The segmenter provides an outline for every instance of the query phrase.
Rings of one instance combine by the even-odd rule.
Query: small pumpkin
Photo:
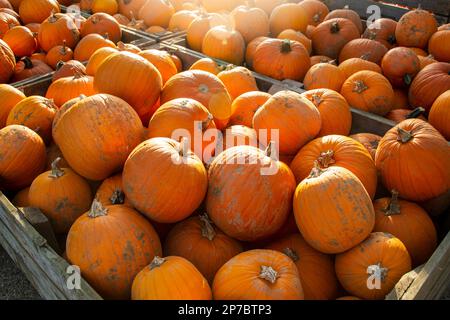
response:
[[[3,41],[6,42],[13,52],[15,56],[21,57],[24,56],[29,56],[35,52],[37,46],[36,41],[32,32],[28,28],[21,26],[16,26],[7,31],[3,37]]]
[[[311,67],[306,74],[303,81],[305,89],[308,90],[324,88],[325,89],[330,89],[335,91],[340,92],[341,88],[343,84],[346,79],[345,76],[340,69],[336,66],[332,64],[328,63],[320,63]]]
[[[382,70],[380,66],[373,62],[360,58],[350,58],[340,63],[338,67],[343,73],[346,79],[347,79],[354,74],[360,71],[364,71],[364,70],[376,72],[381,74]]]
[[[68,77],[59,79],[52,83],[47,90],[46,94],[46,98],[52,99],[57,106],[60,107],[68,101],[81,95],[90,96],[96,94],[93,83],[93,78],[85,75],[81,74],[76,74],[72,77]]]
[[[119,8],[118,4],[116,0],[93,0],[91,9],[94,14],[99,13],[106,13],[110,15],[113,15],[117,13]]]
[[[419,107],[413,110],[407,109],[398,109],[392,110],[387,114],[384,117],[388,119],[395,122],[395,123],[399,123],[407,119],[420,118],[418,119],[426,120],[426,119],[423,115],[426,109]]]
[[[267,102],[271,95],[267,93],[259,91],[251,91],[243,94],[234,99],[232,105],[232,112],[230,120],[229,125],[241,125],[252,128],[253,124],[253,117],[256,112],[263,104]]]
[[[416,9],[406,13],[401,17],[396,26],[395,35],[398,45],[406,47],[411,47],[426,48],[426,47],[431,36],[437,31],[438,24],[432,13],[421,9]]]
[[[186,31],[191,23],[195,20],[198,16],[197,12],[188,10],[182,10],[173,14],[170,19],[169,23],[168,30],[173,32],[178,31]]]
[[[69,48],[66,45],[65,41],[64,41],[62,46],[59,45],[54,47],[47,53],[46,58],[46,63],[55,70],[57,67],[58,63],[62,62],[66,62],[72,60],[73,58],[73,51]]]
[[[317,55],[316,56],[312,56],[310,57],[311,61],[311,67],[319,63],[328,63],[337,64],[334,62],[336,61],[331,58],[325,56]]]
[[[416,74],[420,71],[420,62],[416,55],[413,51],[408,48],[402,47],[399,47],[389,50],[383,58],[381,64],[382,69],[384,74],[392,84],[393,86],[400,87],[408,87],[411,83]]]
[[[450,119],[450,108],[448,107],[450,102],[450,90],[447,90],[438,97],[434,102],[430,110],[428,119],[430,124],[438,130],[446,139],[446,140],[450,140],[450,125],[449,127]]]
[[[11,81],[14,82],[22,81],[23,80],[34,77],[47,74],[53,72],[53,69],[44,62],[35,59],[31,59],[26,56],[18,61],[15,67],[14,74]]]
[[[68,16],[64,14],[53,14],[45,20],[41,25],[39,30],[38,37],[39,45],[44,51],[49,52],[53,47],[64,44],[70,48],[74,49],[80,39],[80,34],[75,24],[72,19]]]
[[[172,16],[175,12],[174,8],[169,0],[150,0],[146,1],[139,11],[138,16],[139,19],[144,21],[146,25],[150,26],[157,25],[166,28],[169,26],[169,22]]]
[[[0,84],[0,98],[2,102],[0,105],[0,129],[6,126],[6,121],[9,114],[12,109],[21,101],[26,98],[23,92],[17,89],[12,86],[5,84]]]
[[[258,91],[258,89],[255,78],[251,71],[244,67],[237,67],[229,66],[224,70],[220,72],[217,76],[224,84],[230,96],[233,101],[239,96],[244,93],[252,91]]]
[[[245,42],[243,37],[238,31],[232,30],[224,26],[218,26],[210,29],[206,34],[203,40],[202,46],[202,50],[205,55],[231,63],[235,65],[240,65],[244,62],[245,46]]]
[[[270,15],[269,24],[270,22],[270,31],[273,37],[277,37],[283,30],[290,29],[304,33],[306,30],[308,23],[308,19],[307,12],[300,6],[296,4],[292,3],[284,3],[276,7],[275,7]]]
[[[378,135],[370,133],[357,133],[359,134],[350,135],[350,139],[351,138],[359,142],[364,146],[371,156],[373,160],[375,160],[375,156],[378,145],[382,137]]]
[[[389,50],[382,44],[374,40],[360,38],[352,40],[343,46],[339,54],[339,60],[341,63],[346,60],[352,58],[359,58],[363,57],[364,59],[375,63],[380,64],[384,56]]]
[[[119,42],[122,37],[122,30],[119,23],[111,16],[106,13],[95,13],[88,18],[82,25],[81,30],[81,36],[84,37],[88,35],[93,33],[98,34],[102,36],[107,36],[108,39],[115,43]]]
[[[306,11],[308,18],[309,18],[308,25],[316,26],[322,22],[328,14],[329,12],[327,5],[320,1],[316,0],[304,0],[300,2],[299,1],[299,6],[305,11]]]
[[[191,49],[201,52],[202,50],[203,40],[207,32],[213,27],[221,24],[222,21],[225,25],[225,20],[220,15],[208,14],[205,13],[199,16],[194,20],[192,22],[189,26],[186,32],[186,39],[187,43]]]
[[[95,198],[105,206],[114,205],[124,205],[130,207],[132,207],[123,190],[123,183],[121,174],[117,174],[104,180],[97,190]]]
[[[17,18],[12,15],[5,12],[0,12],[0,39],[2,39],[7,32],[12,28],[15,27],[20,26],[20,23]]]
[[[388,49],[392,49],[396,44],[395,32],[397,25],[397,21],[387,18],[379,18],[370,23],[367,27],[363,34],[363,38],[365,38],[377,41],[384,45]]]
[[[14,197],[11,201],[12,204],[18,208],[21,208],[30,207],[29,198],[28,200],[29,187],[28,187],[24,189],[23,189],[16,193],[16,194]]]

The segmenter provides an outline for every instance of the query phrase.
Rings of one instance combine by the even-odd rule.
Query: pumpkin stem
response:
[[[360,59],[368,61],[370,57],[370,53],[367,53],[363,54],[360,58]]]
[[[397,132],[398,134],[397,141],[401,141],[402,143],[406,143],[410,141],[413,137],[413,136],[410,131],[407,131],[399,127],[397,127]]]
[[[125,200],[125,196],[124,192],[121,189],[117,188],[113,191],[113,192],[109,200],[110,200],[113,205],[117,205],[124,204]]]
[[[202,132],[206,130],[209,126],[211,122],[213,119],[213,118],[212,114],[208,113],[207,119],[203,121],[202,122]]]
[[[156,268],[161,266],[166,260],[164,258],[157,256],[155,256],[153,260],[149,266],[150,270],[152,270]]]
[[[277,272],[271,267],[262,265],[261,267],[261,271],[259,277],[270,282],[270,283],[274,284],[279,276]]]
[[[333,22],[331,25],[330,32],[334,34],[334,33],[338,33],[340,31],[340,27],[337,21]]]
[[[322,13],[316,13],[313,17],[313,21],[317,23],[320,22],[321,14]]]
[[[369,268],[373,270],[374,270],[374,274],[377,279],[379,279],[383,282],[385,281],[389,269],[382,266],[380,262],[379,262],[375,265],[370,265]]]
[[[321,174],[325,172],[320,166],[318,160],[314,161],[314,166],[310,173],[310,176],[309,174],[308,179],[311,178],[316,178],[320,176]]]
[[[109,34],[110,33],[106,32],[103,37],[105,38],[103,39],[109,40],[110,38],[109,39]]]
[[[56,71],[58,71],[67,63],[65,62],[60,60],[57,64],[56,67]]]
[[[202,214],[199,217],[202,223],[201,232],[202,236],[206,238],[211,241],[213,240],[216,234],[216,233],[212,224],[212,221],[211,221],[206,213]]]
[[[25,69],[32,69],[34,66],[31,59],[29,57],[25,57],[20,60],[24,63]]]
[[[58,21],[58,19],[57,19],[55,10],[52,10],[50,17],[49,16],[48,20],[50,23],[54,23]]]
[[[389,44],[394,45],[396,44],[396,40],[395,35],[392,34],[391,36],[390,34],[387,40]]]
[[[331,164],[335,164],[335,160],[333,158],[334,155],[334,151],[332,150],[328,150],[326,151],[321,153],[317,160],[317,161],[323,169],[324,168],[328,168]]]
[[[285,54],[290,52],[292,51],[291,44],[290,40],[288,39],[284,39],[282,42],[281,49],[281,53],[285,53]]]
[[[61,49],[60,52],[61,55],[64,56],[68,53],[67,52],[66,40],[63,40],[63,44]]]
[[[186,137],[182,137],[179,142],[180,144],[178,150],[178,152],[181,157],[185,157],[187,155],[188,149],[188,139]]]
[[[58,165],[61,160],[61,157],[57,157],[51,164],[51,172],[49,176],[51,178],[57,179],[58,178],[64,176],[65,173]]]
[[[294,251],[295,250],[289,247],[287,247],[283,249],[283,253],[287,255],[289,257],[295,262],[299,260],[299,258],[298,254]]]
[[[383,209],[384,212],[386,216],[396,215],[401,213],[401,209],[400,205],[398,201],[398,198],[399,192],[395,189],[391,191],[391,198],[386,208]]]
[[[354,92],[361,93],[368,89],[368,87],[366,86],[362,80],[356,80],[354,83],[353,93]]]
[[[100,201],[99,201],[96,199],[94,199],[90,210],[88,214],[88,217],[92,218],[96,218],[98,217],[107,215],[108,211],[108,209],[104,207],[103,206]]]
[[[265,155],[270,158],[272,158],[272,154],[274,150],[274,146],[275,142],[274,141],[270,141],[265,150]]]
[[[321,96],[320,96],[317,94],[313,94],[311,97],[312,102],[314,103],[316,107],[318,107],[322,101]]]
[[[418,118],[420,116],[425,112],[425,109],[421,107],[417,107],[409,113],[406,117],[408,119]]]
[[[412,78],[410,74],[405,74],[403,78],[404,83],[409,86],[411,84],[412,80]]]

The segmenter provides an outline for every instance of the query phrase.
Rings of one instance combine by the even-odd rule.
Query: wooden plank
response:
[[[93,300],[101,299],[102,298],[91,288],[87,282],[81,279],[80,284],[80,289],[74,289],[72,290],[67,287],[67,280],[70,275],[66,273],[69,264],[52,249],[47,242],[30,224],[19,211],[18,209],[14,207],[4,195],[0,191],[0,243],[24,273],[39,293],[45,299]]]
[[[423,9],[434,13],[439,15],[446,16],[450,15],[450,0],[375,0],[378,2],[382,2],[405,7],[412,8],[418,8],[419,6]]]
[[[406,293],[413,282],[418,276],[420,271],[423,269],[424,265],[421,265],[413,270],[402,276],[402,277],[395,286],[393,290],[386,296],[385,300],[401,300],[404,294]]]

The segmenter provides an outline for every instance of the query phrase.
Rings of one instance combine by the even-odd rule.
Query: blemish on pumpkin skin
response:
[[[135,256],[135,253],[134,248],[131,242],[132,241],[127,240],[126,247],[125,245],[124,251],[122,256],[125,261],[133,261]]]

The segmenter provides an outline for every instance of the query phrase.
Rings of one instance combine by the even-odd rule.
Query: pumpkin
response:
[[[368,151],[361,144],[350,138],[338,135],[328,135],[314,140],[307,144],[298,152],[291,164],[290,167],[295,176],[298,183],[307,178],[317,163],[318,169],[325,169],[331,167],[342,167],[349,170],[353,174],[360,180],[372,199],[375,195],[377,184],[377,173],[375,165]]]
[[[11,190],[16,191],[24,188],[30,185],[35,178],[43,171],[46,160],[46,156],[45,145],[41,137],[36,133],[27,127],[19,125],[9,125],[0,130],[0,153],[2,161],[0,161],[0,191]]]
[[[47,53],[46,58],[46,63],[51,67],[56,70],[58,63],[62,62],[66,62],[73,59],[73,51],[69,48],[66,45],[65,40],[62,46],[59,45],[54,47]]]
[[[134,207],[152,220],[162,223],[172,223],[180,221],[192,214],[200,205],[205,195],[207,187],[207,173],[200,159],[191,151],[186,149],[184,144],[168,138],[153,138],[142,143],[131,153],[124,166],[123,175],[124,192]],[[165,190],[169,187],[178,191],[174,194],[167,194]],[[142,167],[153,167],[152,171],[142,172]],[[165,181],[164,185],[158,184],[161,179]]]
[[[220,268],[215,277],[212,288],[213,294],[215,300],[304,300],[304,294],[296,265],[289,257],[284,254],[274,250],[263,249],[256,249],[241,253],[231,259]]]
[[[144,21],[146,25],[150,26],[157,25],[166,28],[168,27],[170,19],[175,12],[174,8],[171,3],[167,0],[150,0],[146,1],[139,11],[138,16],[139,19]]]
[[[70,100],[79,96],[82,94],[86,96],[91,96],[96,94],[93,84],[93,78],[85,75],[81,74],[76,74],[72,77],[68,77],[59,79],[52,83],[47,90],[46,98],[53,100],[58,107],[61,107],[62,105]]]
[[[450,43],[449,45],[450,37],[450,30],[443,31],[439,31],[433,34],[430,39],[428,45],[428,52],[437,60],[441,62],[445,62],[450,63]]]
[[[315,249],[324,253],[338,253],[343,252],[353,247],[365,239],[373,229],[375,218],[373,206],[369,195],[357,176],[344,167],[337,166],[321,169],[317,163],[311,171],[310,175],[300,182],[295,191],[293,203],[294,213],[297,225],[304,239]]]
[[[311,63],[311,67],[319,63],[327,63],[336,64],[336,61],[328,57],[324,56],[316,55],[317,56],[312,56],[310,57]]]
[[[291,3],[284,3],[274,8],[274,9],[270,15],[269,24],[270,22],[270,31],[273,37],[277,37],[282,31],[287,29],[291,29],[305,33],[308,22],[309,17],[307,15],[306,11],[302,9],[299,5]]]
[[[232,100],[236,99],[239,96],[244,93],[252,91],[258,91],[256,81],[251,71],[244,67],[236,67],[230,66],[216,76],[224,83],[224,84],[231,97]]]
[[[85,95],[81,94],[81,95],[68,101],[61,106],[57,111],[55,116],[53,120],[52,129],[52,133],[54,136],[54,129],[56,128],[59,121],[63,115],[65,113],[71,108],[79,102],[85,99],[86,97]],[[69,166],[66,162],[64,165],[65,167],[69,167]],[[60,152],[61,154],[61,158],[62,156],[62,152]]]
[[[182,257],[176,256],[169,256],[163,258],[156,256],[151,263],[138,273],[132,284],[132,300],[211,300],[212,296],[211,289],[206,279],[192,263]]]
[[[320,252],[311,247],[303,238],[300,234],[294,233],[271,243],[266,248],[284,253],[296,264],[304,293],[305,300],[324,300],[335,299],[338,294],[338,283],[334,269],[334,262],[332,256],[327,255]]]
[[[437,62],[439,63],[432,63],[421,70],[416,76],[410,86],[409,91],[409,101],[412,107],[422,107],[429,111],[435,100],[444,92],[450,89],[450,63]]]
[[[448,169],[450,165],[450,149],[447,142],[438,131],[425,121],[418,119],[408,119],[398,124],[393,128],[388,131],[380,142],[376,154],[375,161],[377,168],[380,172],[383,184],[389,190],[394,189],[398,191],[401,198],[412,201],[424,201],[438,196],[444,193],[449,189],[450,183],[450,172]],[[427,168],[427,170],[420,169]]]
[[[328,14],[324,19],[325,21],[335,19],[337,18],[342,19],[347,19],[351,21],[357,28],[360,35],[363,33],[363,27],[361,19],[359,15],[356,11],[346,8],[342,9],[337,9],[330,12]]]
[[[21,57],[24,56],[29,56],[35,52],[36,46],[36,42],[32,32],[28,28],[21,26],[16,26],[7,31],[3,37],[3,41],[8,44],[15,56]]]
[[[215,125],[212,114],[200,103],[192,99],[178,98],[167,102],[157,109],[152,117],[148,125],[147,138],[163,137],[171,138],[178,141],[183,137],[189,140],[190,149],[202,160],[206,163],[214,156],[214,145],[218,142],[219,134],[215,129]],[[187,132],[182,132],[178,130],[187,130]],[[206,138],[207,133],[210,139]]]
[[[327,5],[317,0],[306,0],[299,2],[299,6],[305,11],[306,11],[308,18],[309,18],[308,25],[316,26],[322,22],[328,14],[329,12]]]
[[[66,62],[61,62],[57,64],[56,69],[52,77],[52,82],[54,82],[61,78],[68,77],[72,77],[79,73],[84,74],[86,74],[86,67],[80,62],[76,60],[70,60]]]
[[[279,145],[277,145],[281,154],[288,155],[293,155],[304,145],[318,135],[321,127],[321,122],[320,113],[313,103],[303,96],[295,92],[289,91],[280,91],[274,95],[256,111],[253,120],[253,128],[260,132],[261,129],[267,129],[267,142],[272,140],[272,129],[279,130]],[[300,127],[298,123],[304,123]],[[261,140],[259,141],[264,144]]]
[[[231,98],[224,84],[214,75],[208,72],[197,70],[191,70],[177,74],[167,81],[161,93],[161,103],[163,104],[171,100],[178,98],[190,98],[196,100],[206,107],[214,117],[214,121],[219,130],[225,128],[231,115]]]
[[[447,90],[438,97],[433,104],[430,110],[428,119],[430,124],[440,132],[446,139],[446,140],[450,140],[450,125],[449,127],[450,119],[450,110],[449,106],[450,100],[450,90]]]
[[[240,65],[244,62],[245,46],[244,39],[240,33],[234,30],[231,30],[224,26],[218,26],[210,29],[206,34],[203,40],[202,50],[205,55],[231,63],[235,65]]]
[[[92,196],[90,187],[86,180],[68,168],[61,169],[58,165],[59,158],[52,163],[52,169],[39,175],[33,182],[30,187],[29,196],[30,205],[40,209],[49,220],[55,233],[67,233],[76,219],[89,209],[92,201]]]
[[[437,62],[432,55],[427,55],[429,56],[418,56],[420,63],[420,70],[424,69],[427,66],[433,63]]]
[[[358,29],[353,22],[347,19],[337,18],[327,20],[318,25],[311,34],[311,38],[313,46],[313,51],[318,55],[323,55],[333,59],[337,59],[341,50],[346,44],[352,40],[359,38],[360,34]]]
[[[156,67],[156,69],[160,72],[162,79],[162,83],[163,85],[173,76],[178,73],[177,68],[168,52],[155,49],[148,49],[139,53],[140,56],[144,58]]]
[[[12,28],[18,26],[20,26],[20,22],[14,16],[9,14],[5,12],[0,12],[0,39],[2,39],[7,32],[8,31]]]
[[[42,62],[46,64],[46,54],[42,52],[37,52],[39,53],[33,53],[30,57],[30,59],[35,60],[41,61]]]
[[[232,111],[231,117],[228,125],[241,125],[252,128],[253,124],[253,117],[256,112],[263,104],[267,102],[271,95],[267,93],[259,91],[251,91],[243,94],[234,99],[231,107]]]
[[[143,139],[143,128],[135,111],[122,99],[106,94],[99,94],[83,99],[70,108],[70,111],[63,114],[53,129],[53,138],[60,148],[69,165],[79,174],[90,180],[103,180],[121,169],[129,154]]]
[[[253,59],[253,69],[257,72],[272,78],[279,80],[289,79],[294,80],[301,81],[310,67],[310,60],[308,51],[301,43],[287,39],[266,39],[256,49]]]
[[[104,180],[98,188],[96,193],[95,198],[105,206],[114,205],[124,205],[130,207],[132,207],[131,203],[127,199],[123,190],[122,174],[117,174]]]
[[[438,24],[433,14],[424,10],[417,9],[408,12],[403,15],[398,22],[396,27],[395,34],[396,39],[399,46],[411,47],[426,48],[429,40],[433,33],[437,31]]]
[[[384,74],[392,84],[393,86],[400,87],[406,87],[410,85],[412,81],[415,76],[420,70],[420,62],[416,55],[413,51],[408,48],[402,47],[398,47],[390,50],[383,58],[381,64],[382,69]]]
[[[195,20],[198,16],[197,12],[193,11],[186,10],[182,10],[173,14],[170,19],[168,29],[170,31],[186,31],[191,23]]]
[[[253,8],[246,6],[238,6],[230,13],[234,28],[241,34],[245,41],[245,43],[248,43],[254,39],[261,36],[268,36],[270,31],[269,28],[269,18],[263,10],[259,8]]]
[[[0,84],[2,83],[6,83],[10,79],[14,72],[16,65],[14,54],[10,47],[4,41],[0,39]]]
[[[363,38],[374,40],[379,42],[384,45],[388,49],[392,49],[396,44],[395,32],[397,25],[397,21],[387,18],[379,18],[370,23],[367,27],[363,34]]]
[[[39,96],[31,96],[20,101],[11,111],[8,116],[6,124],[9,125],[22,125],[31,129],[39,134],[45,142],[49,142],[51,140],[52,136],[51,132],[53,119],[56,113],[57,108],[53,101]]]
[[[179,72],[182,72],[183,68],[183,63],[180,58],[176,55],[175,54],[171,54],[172,61],[173,61],[177,68],[178,73]]]
[[[265,40],[270,39],[267,37],[258,37],[254,39],[249,43],[248,44],[246,48],[245,59],[246,65],[251,68],[252,68],[253,64],[254,55],[259,44],[263,42]]]
[[[47,154],[47,158],[45,170],[47,170],[47,171],[52,169],[52,164],[55,160],[59,158],[58,162],[58,166],[64,168],[70,168],[68,164],[64,158],[63,157],[62,153],[56,143],[52,142],[49,145],[46,150]]]
[[[40,47],[45,51],[48,52],[54,47],[58,45],[62,45],[65,43],[69,48],[74,49],[80,39],[80,35],[78,30],[75,24],[72,19],[68,16],[63,14],[53,14],[49,17],[41,24],[38,35],[38,39]]]
[[[364,70],[376,72],[381,74],[382,70],[380,66],[373,62],[364,59],[358,58],[350,58],[340,63],[338,67],[341,70],[345,77],[347,79],[354,74],[360,71],[364,71]]]
[[[218,64],[213,59],[206,57],[198,60],[188,69],[191,70],[200,70],[212,73],[212,74],[216,75],[220,73],[222,68],[218,66]]]
[[[312,102],[316,107],[320,113],[322,125],[318,135],[320,137],[332,134],[338,134],[347,136],[350,132],[352,121],[352,117],[349,105],[343,96],[342,97],[339,93],[329,89],[317,89],[306,91],[302,95]]]
[[[192,217],[179,223],[173,227],[167,236],[164,247],[165,255],[183,257],[191,262],[211,284],[217,271],[229,260],[243,251],[241,244],[237,241],[229,237],[220,230],[211,222],[206,214],[203,214],[198,216]]]
[[[125,43],[124,43],[120,41],[120,42],[117,43],[117,49],[120,51],[125,51],[133,53],[138,54],[142,51],[139,47],[133,44]]]
[[[117,14],[113,15],[113,16],[119,24],[125,26],[129,24],[130,22],[130,21],[125,15],[118,13],[120,14]]]
[[[118,48],[106,47],[102,47],[95,51],[91,56],[86,66],[86,74],[94,77],[99,67],[104,60],[108,57],[113,54],[118,52]]]
[[[82,24],[81,31],[81,36],[84,37],[88,35],[93,33],[105,36],[110,40],[115,43],[119,42],[122,37],[122,31],[120,25],[113,17],[108,14],[104,13],[96,13],[91,16]]]
[[[81,39],[76,47],[74,51],[74,56],[75,60],[82,61],[80,62],[88,61],[93,54],[100,48],[107,47],[116,48],[116,45],[110,40],[105,38],[98,34],[93,33],[86,36]]]
[[[151,34],[155,33],[156,34],[166,34],[166,32],[167,32],[165,28],[158,26],[151,26],[144,31]]]
[[[394,89],[394,98],[392,106],[392,110],[399,109],[407,109],[409,108],[409,104],[407,91],[401,89],[395,88]]]
[[[140,10],[144,5],[147,1],[148,0],[118,0],[119,8],[119,12],[124,15],[128,18],[130,19],[138,16]]]
[[[0,84],[0,99],[2,102],[0,105],[0,129],[6,126],[6,121],[9,114],[12,109],[21,101],[26,98],[23,92],[17,89],[12,86],[5,84]]]
[[[14,197],[11,201],[12,204],[18,208],[25,208],[30,206],[29,200],[28,199],[29,187],[26,188],[21,190],[20,190]]]
[[[413,110],[407,109],[398,109],[392,110],[387,114],[384,117],[388,119],[395,122],[395,123],[399,123],[407,119],[418,118],[423,120],[427,120],[426,119],[422,114],[426,111],[424,110],[426,109],[419,107]]]
[[[411,259],[405,245],[397,238],[387,233],[379,232],[374,232],[364,241],[348,251],[340,254],[336,256],[335,267],[337,276],[343,288],[351,294],[364,299],[383,299],[393,288],[403,275],[411,270]]]
[[[384,115],[390,111],[392,106],[392,102],[394,98],[394,93],[391,83],[382,75],[373,71],[359,71],[348,78],[344,83],[341,89],[341,93],[346,99],[350,106],[364,111],[374,113],[380,115]]]
[[[382,198],[374,201],[375,215],[376,213],[374,232],[383,232],[391,234],[399,239],[406,247],[411,257],[413,266],[418,266],[426,262],[433,253],[437,245],[437,239],[436,230],[432,221],[425,210],[415,203],[398,199],[398,192],[393,190],[391,198]]]
[[[92,5],[94,0],[80,0],[80,1],[79,5],[81,10],[90,13],[92,10]]]
[[[24,0],[9,0],[9,3],[12,5],[13,9],[17,11],[19,8],[20,3]]]
[[[253,0],[254,6],[261,9],[265,11],[268,16],[270,16],[270,15],[273,10],[273,9],[282,4],[286,1],[282,0]]]
[[[332,64],[328,63],[320,63],[311,67],[306,74],[303,82],[306,90],[318,89],[321,88],[330,89],[339,92],[343,84],[346,79],[345,76],[340,69],[336,66]]]
[[[37,76],[44,75],[53,72],[53,69],[44,62],[37,60],[31,59],[27,57],[24,57],[17,62],[11,82],[16,82],[20,81]]]
[[[306,37],[303,33],[290,29],[286,29],[279,34],[277,38],[280,39],[288,39],[292,41],[296,41],[304,45],[310,55],[312,51],[312,43],[310,39]]]
[[[225,131],[225,137],[223,143],[223,148],[226,149],[237,146],[245,145],[258,147],[258,139],[257,132],[252,128],[240,125],[234,125],[228,127]]]
[[[99,13],[106,13],[110,15],[113,15],[117,13],[119,8],[118,4],[116,0],[93,0],[91,9],[94,14]]]
[[[360,38],[352,40],[346,44],[344,46],[341,50],[339,56],[339,61],[342,62],[348,59],[353,58],[359,58],[363,57],[364,59],[375,63],[380,64],[384,56],[388,51],[386,47],[382,44],[374,40]]]
[[[161,246],[159,238],[151,224],[136,211],[123,205],[104,206],[94,199],[91,209],[78,218],[72,226],[68,234],[66,246],[66,253],[70,263],[79,266],[83,276],[96,291],[103,297],[107,299],[130,299],[131,291],[133,280],[138,273],[151,262],[154,257],[161,255]],[[96,239],[94,247],[88,239]]]
[[[192,21],[188,28],[186,32],[186,40],[189,47],[193,50],[201,52],[202,50],[203,40],[207,32],[214,26],[216,26],[213,19],[216,17],[211,14],[202,14]]]
[[[136,111],[144,124],[147,124],[150,114],[151,108],[157,101],[161,92],[162,84],[162,78],[160,73],[155,66],[139,55],[127,52],[118,52],[107,57],[104,61],[98,68],[94,78],[94,88],[99,92],[111,94],[121,98],[128,102]],[[119,81],[111,81],[111,79],[116,79]]]
[[[357,133],[359,134],[350,135],[350,138],[354,139],[360,143],[364,146],[371,156],[373,160],[375,160],[375,156],[378,145],[382,137],[378,135],[370,133]]]
[[[227,149],[221,153],[214,159],[209,168],[209,182],[206,200],[206,209],[214,223],[229,236],[242,241],[254,241],[274,234],[284,223],[290,211],[292,193],[295,187],[295,180],[289,168],[283,163],[273,159],[275,151],[271,143],[265,151],[252,146],[238,146]],[[261,190],[260,185],[266,186]],[[243,187],[247,192],[242,192]]]

